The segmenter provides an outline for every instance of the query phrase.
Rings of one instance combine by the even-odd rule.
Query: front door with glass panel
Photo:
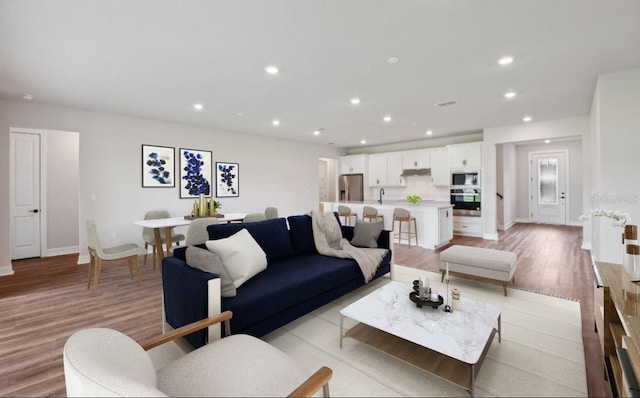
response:
[[[566,224],[566,200],[567,196],[566,191],[566,152],[550,152],[548,153],[532,153],[530,165],[531,185],[531,212],[530,217],[533,222],[556,224]]]

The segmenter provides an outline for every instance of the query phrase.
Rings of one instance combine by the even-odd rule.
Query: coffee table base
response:
[[[474,383],[476,377],[489,349],[495,335],[498,330],[494,327],[480,357],[476,364],[470,364],[460,361],[388,333],[364,324],[360,323],[347,331],[343,336],[352,338],[373,348],[403,361],[420,369],[461,387],[469,391],[472,397],[474,396]]]

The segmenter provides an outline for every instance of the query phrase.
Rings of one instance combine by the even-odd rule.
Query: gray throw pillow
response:
[[[186,250],[185,256],[187,265],[200,270],[218,275],[221,280],[221,297],[232,297],[236,296],[236,288],[231,277],[217,254],[205,249],[193,246],[189,246]]]
[[[354,236],[350,242],[353,246],[373,248],[377,248],[378,246],[377,241],[384,227],[383,223],[382,221],[376,222],[366,222],[357,220],[354,229]]]

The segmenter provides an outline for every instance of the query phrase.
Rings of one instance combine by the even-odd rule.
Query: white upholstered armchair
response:
[[[146,351],[210,325],[225,322],[227,326],[232,314],[228,311],[216,316],[205,319],[164,334],[142,346],[126,335],[115,330],[103,328],[84,329],[73,334],[66,342],[63,353],[64,370],[67,396],[72,397],[107,396],[184,396],[312,396],[322,388],[325,397],[329,395],[328,383],[332,376],[332,370],[323,366],[309,378],[303,367],[286,354],[265,342],[252,336],[240,334],[223,338],[191,352],[157,370]]]

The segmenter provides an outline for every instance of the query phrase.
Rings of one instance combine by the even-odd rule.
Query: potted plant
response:
[[[423,198],[419,195],[408,195],[407,198],[407,200],[413,204],[415,204],[419,203],[422,199]]]

